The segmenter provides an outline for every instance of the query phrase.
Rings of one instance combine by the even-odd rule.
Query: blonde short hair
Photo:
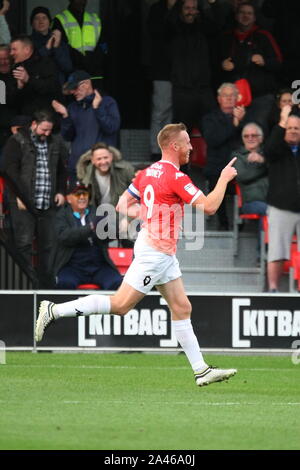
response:
[[[176,124],[169,124],[163,127],[159,133],[158,132],[157,140],[159,147],[162,149],[166,148],[172,139],[181,132],[183,131],[187,131],[186,125],[182,123],[178,123]]]

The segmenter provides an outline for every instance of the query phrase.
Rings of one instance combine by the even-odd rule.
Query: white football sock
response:
[[[109,314],[111,310],[111,303],[109,295],[90,295],[88,296],[81,297],[75,300],[59,304],[55,304],[53,308],[54,318],[66,317],[74,317],[82,315],[86,316],[94,314]]]
[[[185,353],[190,363],[193,370],[197,371],[201,370],[207,366],[205,362],[202,354],[200,348],[197,338],[194,333],[194,331],[191,322],[191,318],[186,320],[172,321],[172,323],[177,339]]]

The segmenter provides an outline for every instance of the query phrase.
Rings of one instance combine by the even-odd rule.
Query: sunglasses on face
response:
[[[244,137],[242,138],[252,138],[261,137],[261,135],[259,134],[247,134],[242,136]]]
[[[79,191],[75,193],[72,194],[78,199],[82,197],[87,198],[89,197],[89,193],[86,191]]]

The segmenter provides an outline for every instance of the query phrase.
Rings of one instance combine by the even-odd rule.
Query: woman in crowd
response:
[[[242,130],[242,137],[243,145],[237,150],[233,152],[232,157],[237,157],[235,165],[238,173],[236,180],[240,187],[242,196],[242,202],[241,213],[266,215],[267,206],[266,199],[268,187],[268,171],[263,152],[263,131],[261,127],[255,123],[247,123]],[[258,243],[258,249],[260,249],[260,243]],[[259,228],[262,229],[262,223]],[[260,233],[259,238],[260,241]]]

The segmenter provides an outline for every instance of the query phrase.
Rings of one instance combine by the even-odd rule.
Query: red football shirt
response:
[[[194,185],[189,176],[182,172],[173,163],[166,160],[160,160],[144,170],[140,172],[129,187],[128,192],[141,202],[141,209],[142,229],[145,233],[147,242],[156,249],[170,255],[176,254],[176,247],[183,216],[184,203],[191,204],[202,194],[202,191]]]

